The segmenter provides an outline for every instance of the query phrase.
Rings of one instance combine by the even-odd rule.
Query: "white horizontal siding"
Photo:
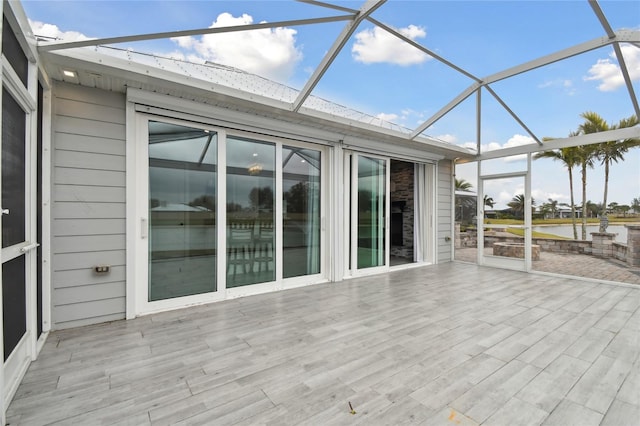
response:
[[[53,225],[52,232],[53,236],[60,237],[70,236],[97,235],[98,232],[101,235],[108,235],[112,234],[121,235],[125,227],[125,219],[102,219],[100,222],[101,226],[98,231],[95,227],[95,221],[91,219],[56,219]]]
[[[77,184],[106,187],[111,186],[124,187],[126,182],[126,175],[121,171],[114,171],[79,168],[71,168],[58,166],[54,178],[54,184]]]
[[[60,281],[59,289],[70,287],[83,287],[92,288],[88,283],[94,285],[112,282],[120,282],[124,283],[126,274],[125,265],[121,265],[119,266],[111,266],[109,274],[96,274],[92,269],[86,268],[73,270],[59,271],[53,273],[53,279],[56,279]]]
[[[52,299],[53,327],[57,329],[85,325],[124,318],[125,306],[125,96],[120,94],[56,82],[53,93],[53,141],[52,270]],[[95,265],[111,265],[110,273],[95,274]]]
[[[111,219],[124,218],[125,210],[125,203],[114,203],[76,202],[69,202],[61,201],[55,203],[53,209],[53,217],[57,219]],[[100,228],[96,227],[96,233]],[[100,224],[96,222],[96,226]]]
[[[438,163],[438,180],[437,215],[437,242],[438,262],[441,263],[451,261],[453,257],[451,249],[451,240],[447,241],[447,237],[454,238],[451,234],[452,220],[452,182],[451,178],[452,174],[452,162],[449,160],[443,160]]]

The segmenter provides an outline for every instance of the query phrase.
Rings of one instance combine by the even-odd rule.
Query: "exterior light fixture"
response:
[[[76,72],[75,71],[67,70],[63,70],[63,75],[66,77],[72,78],[76,78],[77,76]]]

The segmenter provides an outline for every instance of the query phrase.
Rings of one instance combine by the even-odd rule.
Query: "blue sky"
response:
[[[397,29],[475,76],[483,77],[521,63],[605,35],[587,1],[390,1],[373,13],[374,18]],[[414,49],[404,47],[365,21],[356,31],[316,88],[313,94],[414,129],[472,83],[470,79]],[[88,37],[104,37],[238,24],[337,15],[342,12],[301,3],[285,1],[27,1],[22,5],[39,33],[74,39],[81,34]],[[565,137],[580,124],[582,111],[596,111],[612,124],[633,114],[632,102],[620,82],[612,47],[605,47],[496,83],[492,87],[538,137]],[[124,44],[118,47],[200,61],[206,59],[231,65],[301,88],[345,24],[345,22],[294,27],[262,32]],[[527,133],[485,90],[482,95],[482,142],[484,146],[498,147],[532,142]],[[475,144],[475,97],[471,97],[424,133],[460,145]],[[640,148],[627,155],[627,161],[613,168],[609,200],[625,204],[640,196]],[[568,201],[568,185],[564,185],[566,172],[549,161],[538,161],[534,168],[534,197],[544,200],[551,198]],[[601,6],[613,29],[640,29],[640,3],[636,1],[600,1]],[[640,94],[640,49],[626,44],[624,51],[636,92]],[[602,191],[602,170],[595,169],[590,175],[588,199],[599,201]],[[518,162],[495,162],[495,171],[518,167]],[[475,183],[475,176],[461,167],[458,175]],[[333,3],[357,9],[362,2],[343,1]]]

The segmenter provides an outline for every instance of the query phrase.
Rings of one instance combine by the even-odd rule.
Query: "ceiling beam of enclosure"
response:
[[[620,140],[636,138],[640,138],[640,126],[636,126],[600,132],[585,134],[563,138],[552,139],[545,141],[543,145],[544,149],[542,149],[536,144],[531,144],[505,148],[483,152],[471,161],[494,159],[543,151],[548,151],[562,148],[599,143],[606,141]]]
[[[368,0],[354,16],[352,21],[348,23],[338,36],[329,50],[315,69],[312,75],[307,81],[305,85],[293,103],[292,110],[297,112],[340,52],[351,36],[363,20],[386,2],[386,0]]]
[[[594,39],[512,67],[508,69],[492,74],[480,80],[480,83],[474,83],[461,93],[443,108],[416,128],[411,135],[412,139],[416,137],[427,129],[462,102],[480,87],[484,86],[489,89],[489,84],[497,82],[535,69],[587,52],[612,44],[617,45],[617,40],[623,40],[626,42],[640,42],[640,31],[620,31],[614,33],[614,37],[605,36]],[[626,75],[629,79],[628,86],[630,95],[635,106],[637,102],[631,83],[629,76],[627,71]],[[491,89],[490,92],[505,108],[505,106]],[[515,114],[507,108],[507,110],[515,119]],[[516,120],[522,124],[520,119]]]
[[[590,5],[608,36],[610,40],[616,41],[613,46],[617,60],[619,63],[622,74],[628,91],[635,110],[636,117],[640,117],[640,107],[634,90],[629,72],[620,46],[620,42],[617,41],[617,35],[613,30],[598,3],[594,0],[589,0]]]

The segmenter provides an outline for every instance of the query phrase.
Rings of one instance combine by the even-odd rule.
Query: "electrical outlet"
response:
[[[99,266],[95,266],[94,269],[95,273],[101,274],[108,273],[110,269],[110,266],[108,265],[97,265]]]

